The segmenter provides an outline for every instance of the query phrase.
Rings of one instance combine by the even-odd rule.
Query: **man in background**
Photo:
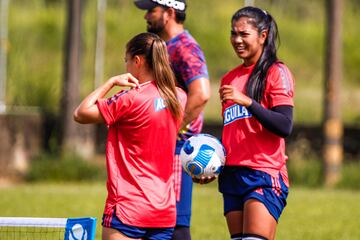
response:
[[[187,94],[187,102],[185,108],[184,119],[179,133],[176,147],[175,188],[177,199],[177,218],[176,225],[173,237],[174,240],[191,240],[190,227],[192,192],[192,178],[183,171],[179,158],[180,150],[185,141],[193,135],[201,132],[203,124],[203,110],[210,96],[210,86],[208,73],[204,55],[199,45],[196,41],[184,27],[184,22],[186,18],[186,10],[187,6],[185,0],[134,0],[135,5],[139,8],[147,11],[144,17],[147,23],[147,31],[157,34],[166,42],[171,64],[177,80],[177,85],[183,89]]]

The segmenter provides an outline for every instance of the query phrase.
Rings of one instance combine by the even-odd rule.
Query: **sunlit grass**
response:
[[[290,239],[294,240],[313,239],[325,240],[350,239],[360,239],[360,229],[357,224],[360,216],[360,191],[338,190],[310,189],[296,187],[290,189],[290,194],[288,200],[288,205],[280,219],[277,234],[277,239]],[[96,239],[100,239],[101,233],[101,220],[104,203],[106,197],[105,182],[101,182],[94,184],[87,183],[49,184],[42,184],[9,186],[0,188],[0,216],[47,217],[75,217],[90,216],[98,218]],[[222,198],[217,189],[217,182],[206,185],[194,185],[192,228],[191,229],[194,240],[210,240],[229,239],[225,220],[222,214]]]

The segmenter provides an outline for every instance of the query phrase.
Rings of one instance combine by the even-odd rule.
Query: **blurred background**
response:
[[[126,42],[136,34],[146,30],[144,16],[145,12],[137,9],[131,0],[74,1],[56,0],[1,0],[2,12],[1,30],[2,34],[2,55],[7,59],[1,63],[1,102],[6,110],[2,116],[10,125],[25,126],[22,130],[15,132],[16,126],[8,126],[8,130],[1,128],[4,144],[0,148],[2,156],[9,155],[6,161],[15,161],[21,171],[25,171],[27,163],[15,158],[31,158],[43,153],[50,154],[64,152],[61,146],[81,157],[90,158],[95,154],[103,153],[106,131],[102,126],[91,129],[81,126],[79,130],[70,115],[81,100],[97,86],[111,77],[124,72],[124,51]],[[238,9],[248,2],[266,10],[274,16],[278,24],[280,34],[279,57],[292,71],[296,81],[295,106],[295,125],[293,135],[287,139],[290,163],[292,159],[302,161],[321,159],[324,134],[323,129],[328,104],[325,97],[327,89],[326,61],[329,57],[326,50],[329,43],[327,13],[329,6],[329,1],[259,0],[253,1],[227,0],[223,2],[213,0],[193,1],[188,2],[188,11],[185,26],[194,36],[202,47],[207,61],[213,94],[205,110],[206,125],[204,131],[220,136],[221,132],[221,107],[217,92],[222,75],[242,62],[233,52],[229,37],[231,16]],[[360,63],[360,49],[357,44],[360,36],[360,30],[357,25],[360,20],[360,2],[355,0],[343,0],[341,4],[341,28],[337,34],[341,40],[337,47],[341,54],[337,57],[341,70],[338,76],[332,77],[338,82],[331,94],[337,95],[336,116],[345,134],[336,133],[344,148],[345,161],[359,159],[360,95],[360,73],[357,68]],[[10,150],[16,146],[20,149],[17,153]],[[5,138],[12,138],[8,140],[8,147],[5,143]],[[21,135],[25,132],[24,138],[16,137]],[[22,145],[26,152],[21,153]],[[329,66],[333,69],[338,66]],[[78,6],[73,2],[79,2]]]
[[[10,196],[15,198],[36,186],[37,191],[55,187],[67,189],[63,184],[76,184],[80,181],[88,187],[98,183],[102,195],[106,176],[104,149],[106,134],[105,126],[80,126],[72,121],[72,112],[82,99],[96,87],[112,76],[124,73],[124,57],[125,45],[130,38],[140,32],[146,31],[145,12],[137,9],[131,0],[0,0],[1,5],[0,110],[0,195],[11,192],[20,186],[20,192]],[[295,211],[294,215],[302,215],[303,209],[299,206],[310,196],[326,201],[331,196],[349,196],[353,202],[344,203],[348,206],[360,199],[360,89],[360,48],[358,44],[360,37],[360,0],[320,0],[316,1],[278,0],[255,0],[251,1],[233,0],[189,0],[185,26],[200,44],[206,56],[212,89],[212,97],[205,110],[205,126],[204,131],[219,137],[221,133],[221,107],[217,92],[222,75],[241,63],[233,51],[230,41],[230,20],[233,13],[247,3],[267,10],[277,21],[281,41],[277,55],[291,70],[295,78],[295,109],[293,134],[287,140],[288,165],[290,181],[297,194],[298,208],[289,208],[288,213]],[[208,186],[195,188],[203,195],[195,196],[195,205],[211,196],[216,196],[213,204],[222,204],[216,191],[216,182]],[[299,238],[293,237],[286,232],[279,231],[280,239],[315,239],[310,230],[311,224],[308,230],[300,232]],[[336,236],[342,239],[360,239],[360,230],[350,229],[351,234],[345,236],[340,234],[341,225],[338,236],[333,232],[320,239],[338,239],[331,237]],[[332,211],[333,204],[345,200],[334,197],[325,212]],[[222,228],[218,232],[227,233],[219,210]],[[19,215],[19,212],[7,210],[4,215]],[[290,233],[301,223],[297,222],[294,226],[288,226]],[[0,202],[0,209],[13,200]],[[359,217],[360,205],[353,205]],[[195,216],[195,222],[200,221],[201,216]],[[42,211],[29,214],[42,215]],[[284,222],[291,223],[290,216]],[[104,199],[100,199],[99,209]],[[195,228],[199,233],[203,230]]]

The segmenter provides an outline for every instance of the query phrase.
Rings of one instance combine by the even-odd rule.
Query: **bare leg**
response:
[[[265,237],[270,240],[273,240],[275,237],[277,222],[269,212],[263,203],[255,199],[250,199],[245,202],[244,208],[243,225],[243,233],[254,234],[259,235]]]
[[[230,212],[229,212],[225,215],[230,235],[239,234],[239,233],[243,233],[243,212],[241,211],[232,211]]]
[[[129,238],[124,235],[118,231],[114,229],[110,228],[103,227],[102,230],[102,240],[134,240],[133,238]],[[139,238],[138,240],[140,240]]]

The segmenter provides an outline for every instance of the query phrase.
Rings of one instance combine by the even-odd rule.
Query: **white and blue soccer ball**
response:
[[[180,152],[180,158],[183,167],[186,172],[190,175],[197,178],[206,177],[217,177],[225,163],[225,158],[226,154],[223,146],[219,140],[215,137],[211,135],[207,134],[198,134],[193,136],[186,140]]]

